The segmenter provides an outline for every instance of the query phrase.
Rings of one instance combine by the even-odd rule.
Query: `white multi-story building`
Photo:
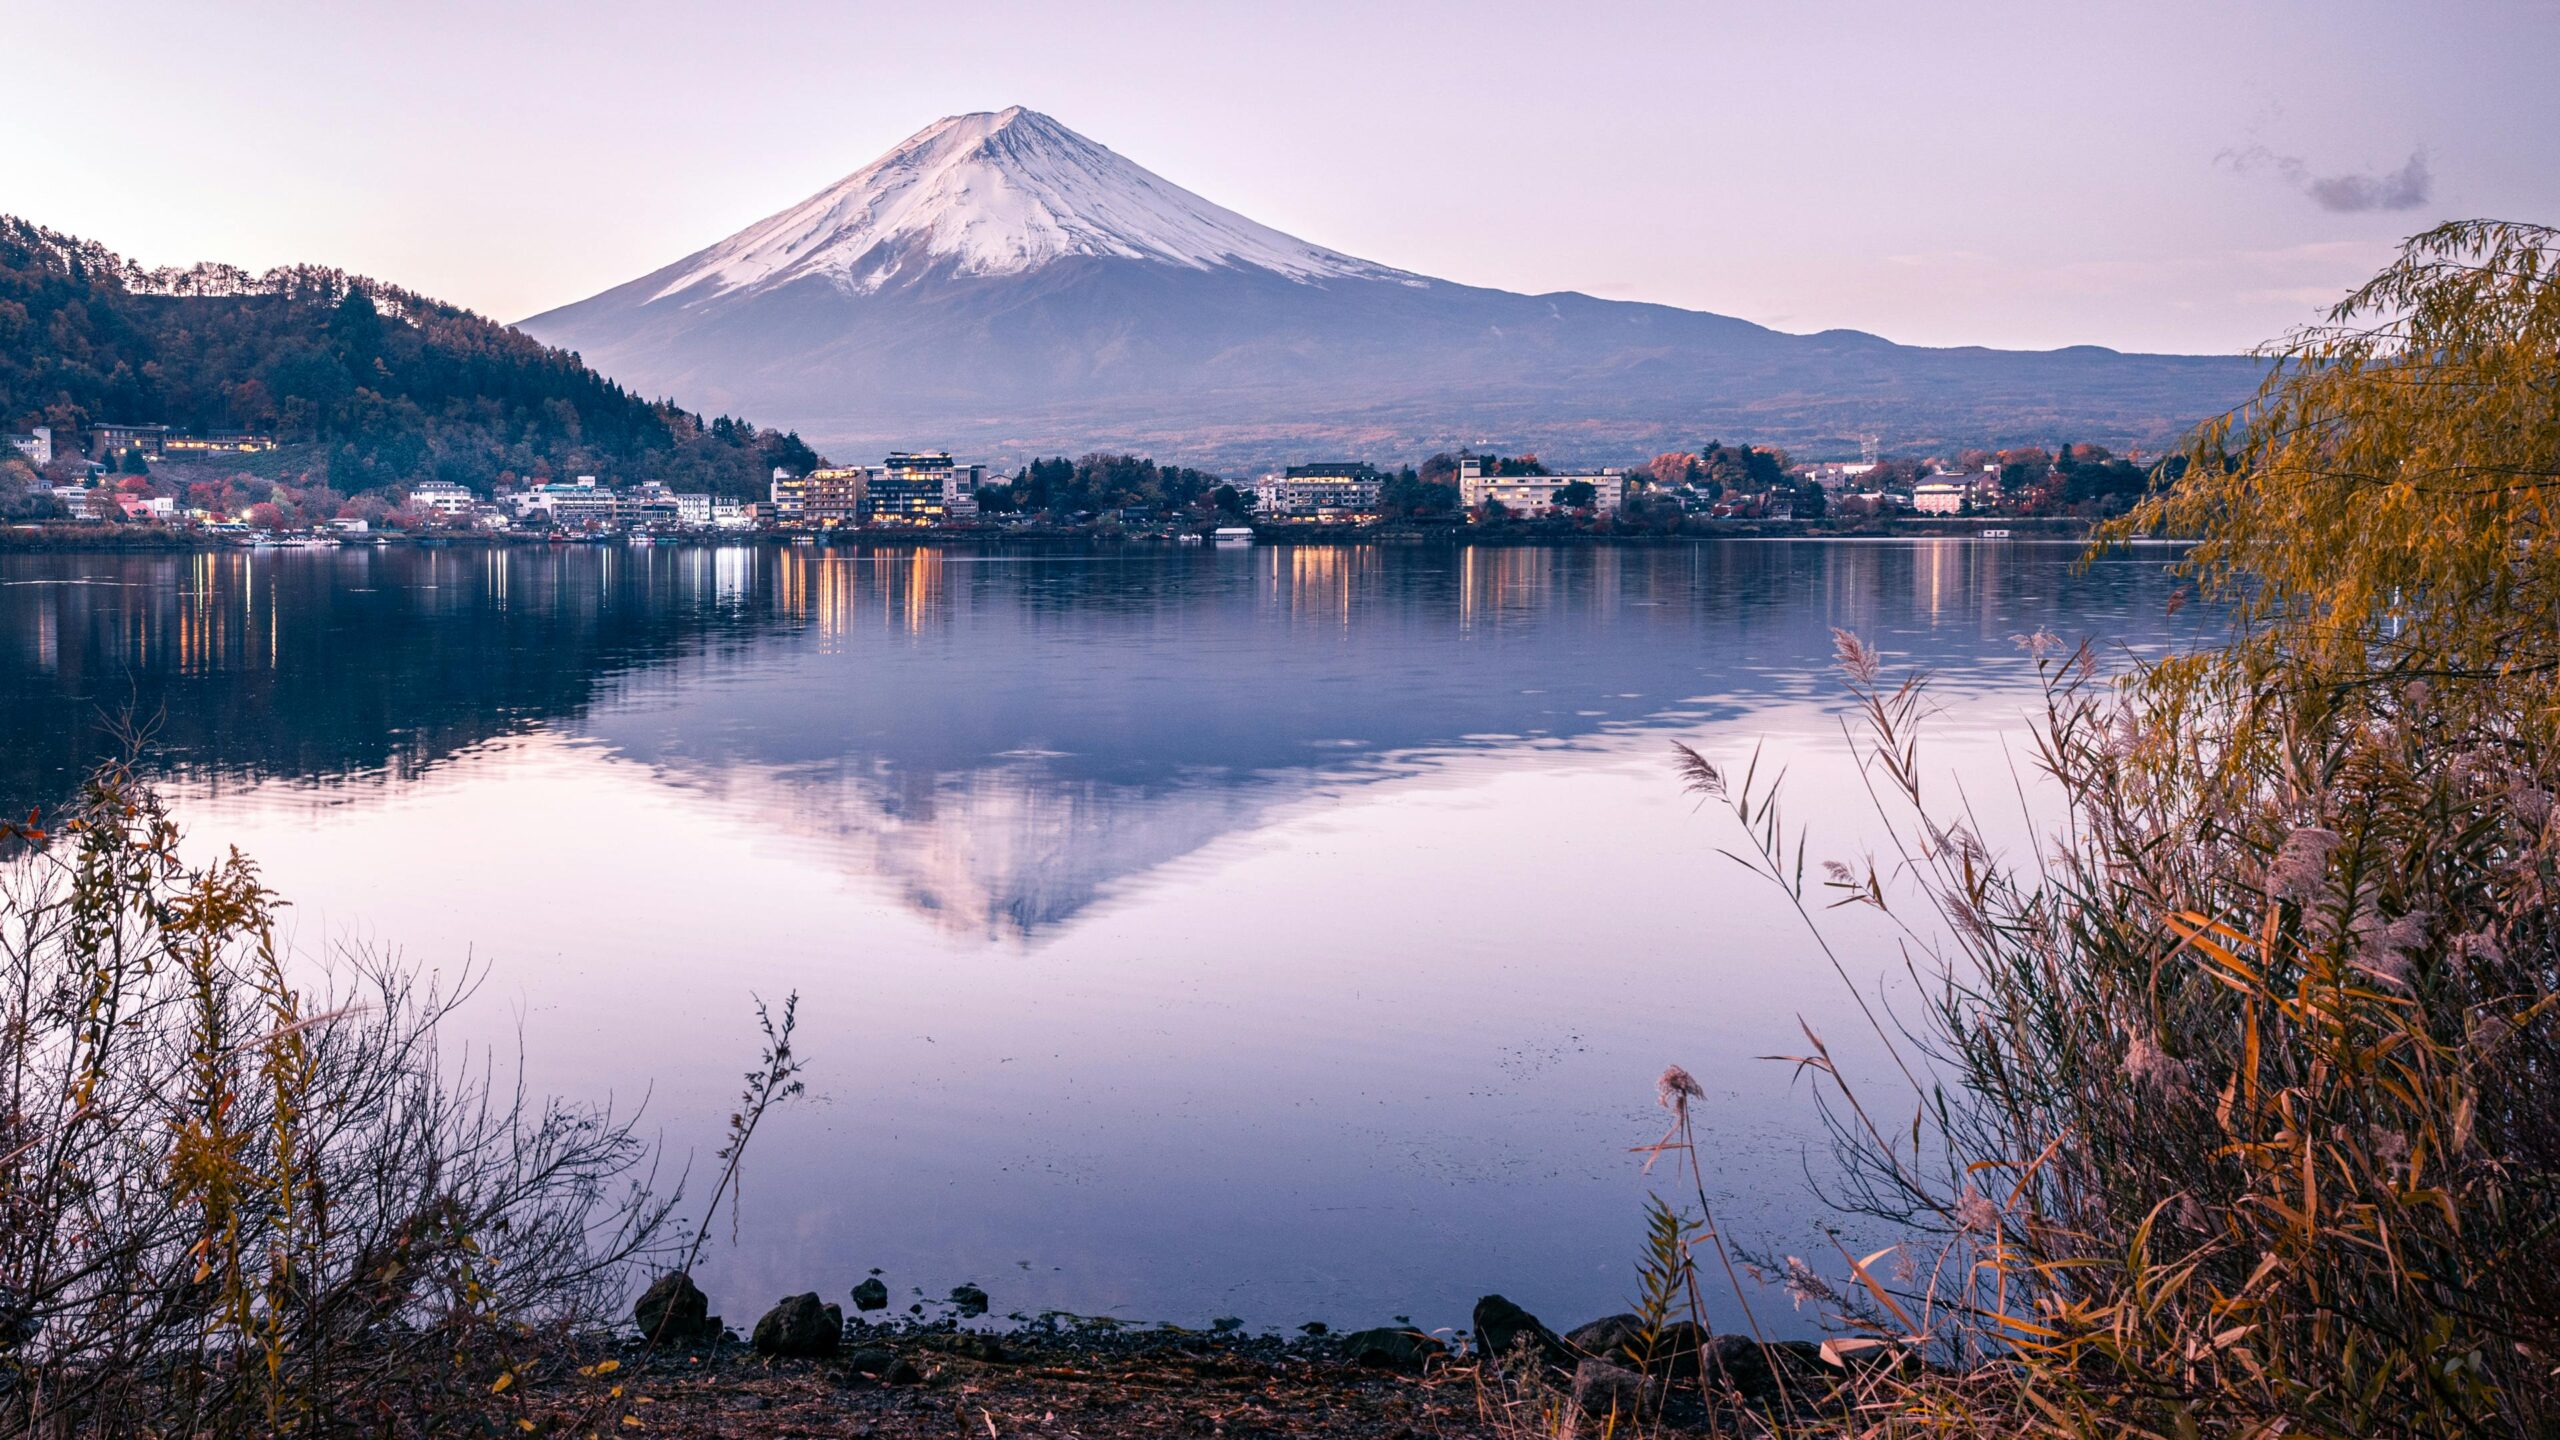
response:
[[[778,523],[794,524],[804,520],[809,482],[785,468],[777,467],[772,471],[769,498]]]
[[[677,523],[690,527],[708,527],[712,522],[713,498],[708,493],[683,492],[672,495]]]
[[[1961,513],[1971,493],[1971,485],[1957,480],[1933,479],[1920,482],[1913,487],[1911,506],[1919,514],[1950,515]]]
[[[1261,515],[1298,518],[1327,518],[1343,515],[1375,513],[1385,477],[1366,463],[1323,463],[1288,467],[1283,474],[1263,477],[1255,486],[1257,510]]]
[[[429,480],[410,487],[408,503],[411,508],[448,518],[469,514],[477,503],[477,497],[465,486],[449,481]]]
[[[964,520],[977,518],[979,511],[977,492],[985,484],[985,468],[978,465],[955,465],[943,478],[944,515],[946,519]]]
[[[1624,494],[1625,476],[1617,470],[1526,476],[1496,476],[1483,474],[1481,461],[1473,456],[1461,458],[1459,484],[1462,506],[1474,510],[1492,501],[1510,515],[1539,516],[1557,513],[1556,493],[1577,482],[1590,484],[1595,495],[1590,509],[1605,515],[1619,509]]]
[[[23,434],[13,433],[6,436],[6,443],[39,468],[49,465],[53,458],[52,430],[48,427],[38,426]]]
[[[620,517],[620,500],[611,490],[601,487],[594,475],[581,475],[572,483],[550,483],[518,493],[514,502],[519,516],[544,515],[557,525],[567,527],[610,525]]]
[[[1798,473],[1805,479],[1828,489],[1839,489],[1874,470],[1877,466],[1872,462],[1820,462],[1801,467]]]
[[[661,526],[679,523],[681,507],[677,496],[660,481],[646,480],[619,493],[617,497],[616,516],[623,524],[638,526]]]

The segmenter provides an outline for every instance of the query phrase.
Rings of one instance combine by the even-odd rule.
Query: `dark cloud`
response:
[[[2424,150],[2414,151],[2399,169],[2386,173],[2348,172],[2324,176],[2315,174],[2303,158],[2275,153],[2261,145],[2225,152],[2218,159],[2238,173],[2272,172],[2326,210],[2343,213],[2410,210],[2426,204],[2432,193],[2432,176]]]

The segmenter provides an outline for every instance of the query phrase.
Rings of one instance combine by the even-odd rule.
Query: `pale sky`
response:
[[[647,272],[809,195],[943,114],[1027,104],[1206,197],[1310,241],[1446,279],[1525,291],[1568,290],[1717,311],[1793,331],[1849,326],[1910,343],[2235,350],[2304,321],[2384,261],[2399,238],[2449,217],[2560,218],[2560,4],[1881,3],[1210,3],[725,4],[472,0],[417,5],[286,0],[0,0],[12,64],[0,122],[0,208],[153,262],[333,263],[514,320]]]

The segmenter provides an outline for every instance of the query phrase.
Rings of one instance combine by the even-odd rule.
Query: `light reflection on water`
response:
[[[1856,1012],[1776,899],[1715,853],[1735,839],[1676,786],[1668,741],[1790,768],[1791,809],[1842,859],[1877,843],[1841,737],[1829,631],[1847,627],[1938,676],[1930,764],[1995,799],[2006,794],[2033,678],[2011,637],[2039,626],[2147,646],[2170,638],[2159,554],[2074,569],[2071,547],[2032,544],[1743,542],[1644,549],[1345,549],[1031,554],[731,548],[0,558],[0,805],[53,805],[98,751],[101,712],[156,716],[154,760],[200,841],[242,844],[291,898],[302,944],[358,935],[440,968],[489,967],[470,1039],[525,1048],[539,1087],[647,1101],[672,1146],[705,1155],[753,1048],[747,996],[801,990],[815,1101],[778,1117],[752,1158],[740,1241],[708,1262],[704,1280],[733,1322],[794,1289],[840,1294],[877,1264],[898,1291],[982,1282],[1003,1310],[1051,1306],[1144,1319],[1455,1323],[1490,1288],[1568,1323],[1620,1306],[1645,1184],[1627,1150],[1659,1135],[1650,1081],[1671,1060],[1702,1078],[1721,1218],[1765,1251],[1815,1253],[1810,1107],[1766,1054],[1800,1048],[1797,1016],[1834,1035]],[[1896,961],[1881,931],[1840,917],[1852,954],[1879,975]]]

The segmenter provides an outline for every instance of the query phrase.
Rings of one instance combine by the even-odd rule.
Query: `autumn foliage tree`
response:
[[[1698,454],[1691,452],[1666,452],[1658,455],[1644,467],[1644,471],[1657,486],[1671,487],[1690,484],[1703,474]]]
[[[2205,426],[2190,448],[2183,480],[2149,498],[2105,535],[2172,533],[2201,536],[2185,565],[2206,596],[2234,608],[2245,634],[2232,662],[2326,684],[2397,678],[2481,683],[2473,693],[2548,720],[2560,663],[2560,549],[2553,545],[2560,477],[2560,234],[2545,226],[2475,221],[2446,225],[2411,240],[2400,261],[2342,302],[2326,322],[2276,352],[2280,367],[2251,406]]]

